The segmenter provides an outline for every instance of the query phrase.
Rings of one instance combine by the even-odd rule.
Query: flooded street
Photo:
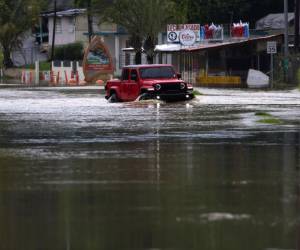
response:
[[[118,249],[139,250],[181,250],[192,249],[215,250],[300,250],[300,94],[298,90],[270,91],[198,89],[202,94],[191,102],[169,103],[150,101],[110,104],[104,98],[104,91],[98,87],[72,88],[0,88],[0,250],[46,250],[61,249],[114,250]],[[263,121],[258,114],[266,114],[278,121],[272,124]]]

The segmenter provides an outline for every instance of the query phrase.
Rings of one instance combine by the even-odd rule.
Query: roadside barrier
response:
[[[33,84],[34,74],[35,73],[31,70],[23,70],[21,74],[21,83],[24,84]]]
[[[76,69],[78,69],[74,71],[73,62],[70,62],[70,64],[68,67],[64,66],[63,62],[61,62],[59,67],[55,66],[53,61],[52,63],[52,70],[50,74],[51,75],[49,84],[54,85],[67,85],[72,86],[81,85],[85,85],[86,83],[84,80],[84,76],[82,67],[79,66],[79,62],[76,63]]]

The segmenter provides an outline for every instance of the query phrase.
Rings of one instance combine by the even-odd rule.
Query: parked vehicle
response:
[[[172,65],[164,64],[156,64],[152,65],[132,65],[124,67],[122,71],[122,76],[120,80],[109,80],[105,86],[106,94],[105,98],[113,102],[121,101],[125,102],[137,100],[155,99],[169,101],[189,100],[194,97],[192,85],[181,80],[181,75],[176,73]]]

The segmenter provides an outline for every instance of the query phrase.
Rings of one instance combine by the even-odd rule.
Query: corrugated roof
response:
[[[185,47],[180,45],[174,46],[173,44],[161,45],[157,45],[155,49],[155,51],[160,52],[170,52],[187,51],[185,52],[194,51],[203,51],[213,49],[217,49],[225,47],[235,46],[259,41],[268,41],[273,39],[278,38],[283,36],[283,34],[278,34],[280,35],[274,35],[259,37],[252,38],[241,40],[234,40],[221,43],[219,43],[197,44],[193,46],[189,47]]]
[[[55,14],[59,17],[66,16],[73,16],[85,13],[86,11],[86,9],[71,9],[63,11],[59,11]],[[54,14],[52,11],[51,13],[46,13],[41,15],[43,16],[50,17],[50,16],[54,16]]]
[[[284,29],[284,13],[277,13],[275,14],[270,14],[262,18],[256,22],[256,28],[257,30],[276,29]],[[288,13],[288,21],[290,22],[294,20],[294,13]]]

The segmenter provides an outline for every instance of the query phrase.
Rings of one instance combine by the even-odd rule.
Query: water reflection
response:
[[[89,91],[43,90],[6,90],[0,94],[0,249],[198,249],[218,250],[223,249],[299,249],[299,230],[300,220],[299,211],[300,155],[299,151],[300,137],[299,129],[289,124],[276,127],[243,123],[257,110],[265,110],[294,112],[294,106],[252,106],[203,104],[199,102],[171,104],[159,103],[107,104],[95,88]],[[294,124],[299,119],[294,117]]]

